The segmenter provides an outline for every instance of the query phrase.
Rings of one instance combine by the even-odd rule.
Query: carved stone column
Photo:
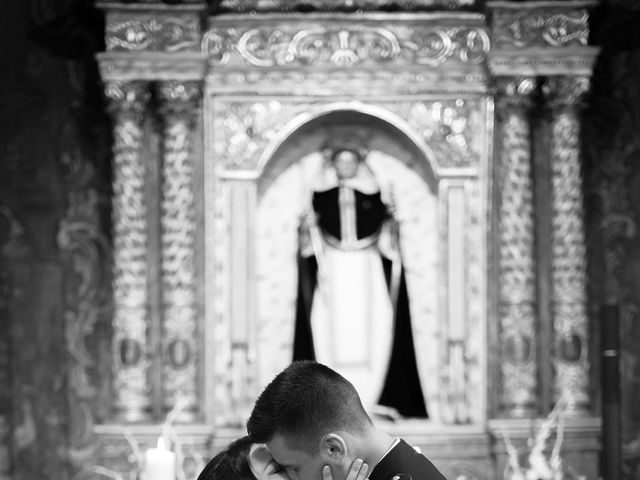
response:
[[[114,302],[113,335],[115,408],[117,416],[125,421],[140,421],[148,418],[151,404],[149,375],[150,351],[147,333],[148,321],[147,300],[147,210],[144,188],[145,171],[140,152],[143,135],[142,122],[149,95],[146,82],[109,82],[106,86],[106,94],[111,102],[110,108],[114,119],[113,198],[112,218],[114,267],[113,276]]]
[[[579,98],[589,87],[589,76],[552,76],[542,87],[552,113],[551,125],[552,241],[552,307],[554,334],[553,363],[556,375],[554,382],[554,401],[563,398],[567,401],[569,411],[576,413],[586,411],[589,404],[588,392],[589,376],[588,351],[588,322],[586,308],[586,260],[584,226],[584,215],[580,157],[580,121],[578,115]]]
[[[498,91],[497,111],[499,118],[501,148],[498,185],[500,198],[499,217],[499,269],[500,373],[499,407],[502,411],[512,417],[529,416],[535,412],[537,400],[536,309],[536,295],[534,245],[534,222],[530,124],[528,115],[531,104],[531,96],[536,84],[535,78],[525,77],[499,77],[497,81]]]
[[[163,313],[163,332],[162,339],[163,361],[162,374],[163,382],[163,407],[167,410],[172,409],[178,400],[185,403],[181,418],[186,421],[195,419],[197,412],[197,368],[198,336],[196,294],[195,243],[196,222],[194,192],[194,166],[191,151],[193,127],[195,123],[200,92],[199,82],[184,82],[168,81],[158,85],[164,120],[164,154],[162,174],[161,227],[161,262]]]

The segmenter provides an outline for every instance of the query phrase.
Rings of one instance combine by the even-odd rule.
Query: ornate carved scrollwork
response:
[[[404,10],[411,10],[443,7],[452,9],[473,6],[476,0],[222,0],[221,8],[232,11],[242,12],[253,11],[262,11],[266,12],[273,11],[295,11],[302,8],[333,11],[346,10],[377,10],[392,7],[400,7]]]
[[[525,416],[533,413],[536,402],[537,370],[535,308],[536,299],[535,282],[533,188],[532,183],[530,125],[527,116],[536,82],[534,78],[517,78],[501,78],[497,80],[499,95],[497,106],[500,119],[501,155],[500,159],[499,258],[499,275],[500,281],[499,294],[501,378],[500,403],[512,416]]]
[[[112,221],[114,253],[113,287],[114,297],[113,339],[115,408],[118,415],[127,421],[135,421],[147,418],[150,405],[150,388],[148,377],[150,359],[149,345],[147,339],[147,232],[146,217],[147,211],[144,192],[145,169],[140,154],[143,133],[142,121],[149,95],[146,82],[131,82],[127,83],[109,82],[106,86],[106,94],[111,103],[110,108],[114,117],[113,202]]]
[[[196,297],[195,240],[196,225],[194,191],[194,166],[191,151],[193,126],[197,117],[200,94],[199,82],[161,82],[159,88],[164,124],[164,158],[162,175],[161,226],[162,249],[161,260],[163,311],[163,402],[166,410],[171,410],[179,399],[187,404],[183,412],[185,420],[193,420],[197,411],[197,368],[198,338]]]
[[[542,87],[552,111],[551,169],[552,175],[552,308],[555,338],[554,343],[553,362],[556,370],[555,391],[556,398],[565,397],[571,410],[577,412],[584,411],[589,405],[588,389],[589,369],[587,349],[588,322],[586,307],[586,256],[580,156],[580,122],[577,113],[580,98],[588,89],[590,80],[586,77],[553,77]]]
[[[57,242],[66,259],[68,274],[71,278],[65,285],[65,326],[69,357],[69,387],[72,393],[68,402],[75,407],[70,412],[70,421],[72,432],[70,457],[76,466],[85,465],[91,458],[96,442],[93,431],[93,417],[87,404],[95,398],[97,387],[95,380],[91,378],[91,370],[95,365],[95,356],[86,349],[87,339],[94,331],[108,297],[108,276],[104,269],[110,260],[108,240],[100,227],[100,210],[101,199],[98,192],[87,184],[71,185],[68,195],[68,207],[57,234]],[[93,173],[86,164],[71,165],[75,176],[71,181],[82,179],[87,182],[93,177]]]
[[[465,64],[478,64],[483,61],[489,49],[489,38],[484,28],[464,26],[445,28],[390,28],[366,24],[360,25],[352,24],[339,27],[319,23],[315,25],[295,29],[273,26],[264,26],[241,31],[235,28],[220,29],[212,28],[203,36],[202,49],[214,61],[223,65],[230,64],[237,55],[238,62],[256,67],[329,65],[343,67],[359,64],[392,65],[420,65],[437,66],[449,61]]]
[[[540,8],[532,11],[528,9],[508,10],[498,9],[493,13],[492,32],[492,40],[495,48],[509,48],[552,47],[587,46],[589,32],[588,21],[588,14],[585,10],[568,9],[544,9]]]
[[[188,14],[161,15],[148,13],[123,15],[116,13],[110,13],[106,28],[106,51],[155,51],[172,52],[197,50],[200,40],[200,27],[198,15]]]

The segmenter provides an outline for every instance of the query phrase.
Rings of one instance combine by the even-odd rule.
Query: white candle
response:
[[[167,449],[163,437],[158,437],[157,448],[151,448],[146,450],[145,455],[145,466],[144,471],[145,473],[144,480],[176,480],[176,457],[175,453]]]

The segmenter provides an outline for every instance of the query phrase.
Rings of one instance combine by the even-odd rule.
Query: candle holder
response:
[[[82,480],[100,478],[111,480],[195,480],[198,474],[204,467],[206,463],[204,458],[197,452],[185,454],[182,440],[174,424],[181,414],[183,409],[189,404],[185,401],[178,400],[173,408],[167,415],[162,425],[155,445],[145,449],[142,448],[139,441],[129,428],[122,426],[122,433],[130,448],[129,460],[135,467],[135,471],[124,474],[99,465],[86,466],[72,480]],[[190,458],[194,461],[193,467],[188,473],[185,469],[186,460]]]
[[[184,468],[187,457],[184,452],[183,443],[174,425],[181,416],[184,409],[189,406],[189,400],[182,398],[178,398],[173,409],[169,411],[161,428],[161,433],[157,441],[156,447],[147,449],[143,455],[138,446],[139,480],[195,480],[190,478]],[[198,472],[204,468],[205,462],[201,455],[192,453],[191,456],[196,463],[194,471]]]
[[[585,480],[586,477],[575,474],[568,465],[564,463],[560,453],[564,436],[564,414],[568,404],[563,397],[556,404],[553,409],[538,427],[537,432],[528,439],[528,452],[521,452],[513,446],[507,433],[502,433],[508,457],[503,478],[507,480]],[[554,428],[556,429],[556,437],[550,456],[545,454],[547,442],[551,436]]]

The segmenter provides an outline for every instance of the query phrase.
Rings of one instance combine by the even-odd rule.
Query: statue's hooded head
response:
[[[329,132],[327,139],[323,146],[322,150],[325,157],[333,166],[339,179],[346,179],[351,178],[357,175],[360,165],[365,159],[368,154],[366,143],[362,130],[351,128],[344,128],[340,130]]]

